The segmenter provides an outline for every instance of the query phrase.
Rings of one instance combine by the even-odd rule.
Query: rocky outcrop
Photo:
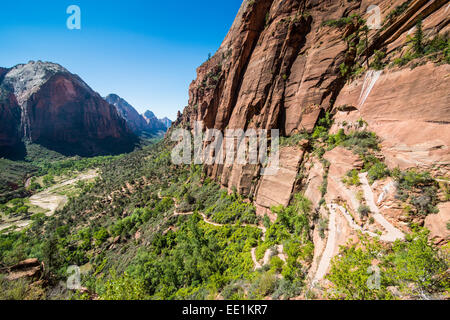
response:
[[[449,65],[429,58],[419,59],[411,70],[411,65],[392,68],[386,66],[404,54],[415,25],[422,18],[425,38],[430,39],[438,35],[448,38],[448,8],[443,1],[411,0],[400,10],[395,9],[406,1],[380,1],[270,0],[249,1],[245,0],[230,30],[216,54],[197,69],[197,79],[192,82],[189,91],[189,104],[174,124],[194,129],[194,121],[203,121],[205,128],[226,129],[279,129],[282,136],[290,136],[299,132],[311,132],[322,114],[329,111],[334,117],[333,133],[342,128],[348,131],[350,126],[361,118],[367,121],[369,130],[374,132],[382,139],[382,153],[389,167],[436,169],[443,175],[448,174],[450,136],[449,127],[450,111],[448,77]],[[244,194],[254,198],[257,205],[268,211],[271,205],[285,203],[298,181],[289,177],[260,178],[258,169],[236,164],[232,166],[214,165],[206,166],[206,172],[228,189],[235,187]],[[315,189],[322,181],[320,164],[311,169],[311,163],[303,163],[305,150],[299,149],[293,158],[298,158],[297,168],[308,167],[302,187],[317,202],[320,197]],[[372,18],[373,12],[366,12],[370,5],[379,5],[382,28],[364,31],[365,20]],[[367,67],[380,57],[378,52],[384,52],[383,70],[375,71]],[[331,191],[340,186],[331,184]],[[280,184],[287,184],[279,190]]]
[[[57,64],[33,61],[27,64],[18,65],[8,71],[3,77],[1,87],[9,102],[2,105],[5,114],[17,115],[17,107],[20,107],[20,137],[68,155],[73,154],[87,156],[131,151],[134,147],[136,138],[119,115],[114,107],[108,103],[97,93],[78,77]],[[18,122],[11,121],[6,132],[12,143],[16,131],[14,127]]]
[[[270,207],[279,205],[288,206],[291,199],[294,184],[297,178],[297,174],[303,155],[303,151],[293,147],[287,147],[280,150],[280,167],[278,171],[275,175],[267,175],[262,177],[256,194],[255,203],[258,214],[263,216],[266,214],[275,221],[277,217],[271,216]]]
[[[447,203],[442,203],[437,206],[439,211],[437,214],[433,214],[426,217],[424,226],[430,230],[430,236],[434,241],[435,243],[443,245],[450,241],[450,232],[449,228],[450,218],[450,202],[445,202]]]
[[[392,168],[399,167],[404,169],[418,166],[429,169],[435,166],[450,166],[450,92],[447,78],[450,73],[450,64],[437,66],[430,62],[413,70],[403,69],[383,70],[364,101],[360,98],[364,95],[363,87],[367,88],[371,78],[367,76],[346,85],[340,93],[335,104],[339,106],[345,105],[356,106],[352,111],[336,111],[335,125],[331,132],[336,132],[338,128],[344,127],[343,123],[354,123],[361,118],[368,122],[370,131],[374,131],[382,140],[382,150],[388,165]]]
[[[43,271],[43,264],[38,261],[38,259],[32,258],[20,262],[17,264],[9,268],[4,268],[6,269],[2,270],[7,272],[6,280],[12,281],[25,278],[34,280],[38,280],[41,276]]]

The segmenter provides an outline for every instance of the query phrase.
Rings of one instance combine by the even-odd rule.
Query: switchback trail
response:
[[[330,265],[333,254],[336,248],[336,234],[337,228],[336,224],[337,208],[341,212],[351,228],[358,231],[373,237],[379,237],[381,241],[389,242],[393,242],[397,240],[403,240],[405,236],[400,230],[396,228],[380,214],[378,206],[375,203],[373,192],[367,180],[367,173],[361,173],[359,176],[361,182],[365,200],[369,207],[376,222],[380,224],[386,231],[381,236],[370,231],[364,230],[354,220],[350,213],[342,206],[332,203],[328,205],[330,214],[328,228],[329,232],[326,246],[321,258],[317,269],[312,281],[312,287],[314,285],[324,278]],[[351,199],[355,201],[357,199]]]
[[[236,227],[251,227],[260,229],[262,232],[261,238],[264,242],[267,229],[263,225],[245,224],[222,224],[216,223],[210,220],[203,212],[199,212],[204,222],[210,225],[217,227],[233,226]],[[251,254],[254,265],[254,270],[260,269],[264,265],[268,264],[271,256],[271,248],[267,249],[264,256],[262,265],[257,261],[256,254],[256,247],[251,249]],[[196,212],[191,211],[187,212],[177,212],[177,199],[172,198],[175,204],[175,209],[171,217],[182,216],[187,216],[192,215]],[[281,245],[277,247],[278,254],[283,261],[287,260],[286,259],[283,252],[283,246]],[[162,199],[165,198],[161,195],[161,191],[158,191],[158,199]]]

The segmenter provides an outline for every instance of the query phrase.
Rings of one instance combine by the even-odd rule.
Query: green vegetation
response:
[[[90,266],[82,277],[82,285],[99,295],[101,299],[206,299],[220,294],[232,298],[260,298],[272,294],[278,298],[287,298],[301,293],[306,270],[301,263],[312,260],[313,246],[309,238],[309,224],[310,202],[300,195],[296,196],[291,206],[277,208],[280,218],[273,224],[266,220],[267,230],[266,239],[262,241],[262,230],[253,225],[259,223],[253,205],[244,201],[240,195],[221,192],[217,184],[204,176],[201,166],[172,166],[170,159],[170,147],[162,143],[100,163],[101,178],[82,190],[80,197],[71,198],[64,208],[51,217],[39,214],[34,216],[32,224],[21,232],[0,233],[0,260],[8,266],[29,257],[35,257],[46,264],[46,279],[53,283],[66,279],[69,265]],[[287,259],[286,264],[278,257],[271,257],[269,265],[255,272],[250,250],[256,247],[259,260],[266,250],[282,243]],[[206,223],[198,211],[205,213],[210,220],[223,225],[219,227]],[[185,216],[174,216],[175,204],[178,212],[195,212]],[[62,298],[70,298],[72,294],[65,292]],[[22,203],[17,199],[14,204],[19,207]],[[283,274],[284,280],[278,279],[277,274]],[[76,294],[73,298],[88,298]]]
[[[376,50],[374,52],[374,57],[372,62],[370,65],[371,68],[375,70],[382,70],[385,68],[386,64],[381,61],[386,57],[386,53],[382,51]]]
[[[427,215],[431,213],[437,213],[438,211],[436,206],[438,202],[437,192],[438,190],[438,184],[431,176],[429,172],[418,172],[414,170],[410,170],[403,172],[399,170],[395,170],[392,174],[398,184],[396,197],[402,201],[408,203],[415,208],[410,211],[414,215]]]
[[[390,26],[395,19],[396,18],[406,11],[406,10],[412,1],[413,0],[407,0],[400,5],[396,6],[392,11],[388,13],[384,22],[383,21],[383,26],[382,30],[386,29],[389,25]]]
[[[0,203],[4,203],[14,198],[25,197],[28,193],[24,186],[24,181],[27,175],[37,172],[37,168],[31,164],[23,162],[12,161],[5,159],[0,159]]]
[[[360,244],[341,248],[340,256],[333,259],[330,273],[327,277],[332,283],[332,288],[328,292],[329,298],[340,299],[360,299],[364,300],[373,299],[399,299],[390,288],[394,288],[403,295],[409,295],[422,299],[430,299],[436,294],[447,292],[450,288],[450,282],[446,272],[450,262],[428,239],[428,232],[418,229],[403,241],[397,241],[391,246],[382,245],[378,240],[362,236]]]
[[[341,146],[354,151],[354,153],[359,154],[366,154],[370,150],[379,150],[379,140],[375,133],[364,130],[362,131],[355,131],[345,134],[342,128],[338,133],[334,135],[329,135],[327,142],[329,147],[327,148],[332,149],[338,146]]]
[[[37,258],[45,264],[45,278],[50,286],[43,292],[23,291],[28,284],[0,282],[1,289],[5,297],[28,297],[32,294],[39,298],[50,297],[53,284],[67,280],[67,269],[71,264],[83,267],[82,286],[106,300],[125,299],[210,299],[220,297],[228,299],[262,299],[270,295],[273,299],[287,299],[305,293],[306,276],[314,254],[310,225],[319,218],[311,207],[311,202],[301,194],[295,194],[289,206],[272,208],[278,219],[272,223],[267,216],[261,221],[256,215],[255,207],[235,191],[230,194],[220,190],[219,186],[205,175],[201,165],[175,166],[171,163],[171,144],[162,142],[122,156],[101,159],[59,160],[42,170],[47,177],[43,183],[57,180],[58,175],[92,166],[99,167],[100,177],[92,183],[80,183],[80,196],[72,196],[64,208],[50,218],[39,212],[31,216],[31,225],[20,232],[0,232],[0,261],[5,265],[12,265],[26,258]],[[345,134],[343,130],[334,135],[327,133],[332,123],[331,114],[325,113],[321,117],[315,130],[310,136],[313,153],[340,145],[362,153],[366,169],[375,180],[381,177],[387,170],[370,151],[378,147],[378,139],[373,133],[362,131]],[[330,279],[336,288],[336,298],[350,297],[350,289],[354,297],[392,297],[383,289],[377,294],[358,288],[366,275],[365,266],[373,260],[374,251],[355,248],[356,254],[344,252],[342,259],[335,261]],[[383,249],[383,269],[390,271],[395,266],[410,265],[410,258],[400,255],[409,250],[414,250],[417,259],[434,254],[424,245],[416,246],[408,243]],[[397,172],[403,184],[414,189],[427,184],[428,177],[420,175],[402,175]],[[27,202],[22,199],[14,199],[0,208],[14,212],[26,210]],[[401,275],[404,282],[417,281],[415,277],[426,278],[417,271]],[[267,254],[269,263],[255,271],[252,256],[252,248],[260,264]],[[432,290],[443,285],[434,283],[434,277],[430,281],[417,282],[420,287]],[[80,295],[62,291],[60,298],[87,299],[90,295]],[[324,237],[328,222],[322,219],[319,224],[320,235]],[[399,272],[387,275],[400,287]],[[437,261],[431,271],[433,275],[440,274],[441,266]],[[303,137],[287,138],[287,144],[297,144]],[[364,277],[356,281],[354,277],[360,276],[355,267],[364,269]],[[362,216],[367,216],[370,210],[362,206],[359,211]],[[357,171],[347,176],[356,183]],[[330,164],[322,158],[326,175]],[[324,196],[328,187],[324,184],[320,188]],[[261,223],[266,229],[264,238]],[[361,118],[360,127],[366,126]]]
[[[342,180],[346,185],[352,185],[359,186],[361,183],[359,177],[359,172],[355,169],[348,171],[346,175]]]
[[[253,205],[249,203],[245,203],[243,198],[235,193],[229,196],[225,190],[220,193],[220,198],[211,206],[204,212],[208,217],[212,217],[212,221],[222,224],[241,224],[239,223],[256,224],[258,221],[255,209]]]
[[[377,159],[378,161],[369,167],[368,173],[369,183],[373,184],[372,183],[376,180],[379,180],[385,177],[390,175],[390,172],[386,165]]]
[[[55,152],[34,144],[27,144],[27,157],[22,161],[13,161],[5,159],[0,159],[0,204],[8,201],[14,198],[22,198],[28,196],[33,192],[39,191],[43,186],[47,187],[55,183],[54,177],[64,175],[71,176],[87,169],[99,167],[105,163],[121,157],[122,156],[102,156],[90,158],[73,157],[69,158],[63,156]],[[33,179],[28,187],[25,189],[25,181],[32,176],[43,176],[42,185]]]
[[[1,274],[0,276],[0,300],[36,300],[44,297],[44,293],[40,288],[30,286],[30,280],[21,279],[16,281],[9,281],[5,279]]]
[[[5,205],[4,204],[0,204],[0,212],[8,216],[20,215],[24,215],[28,214],[29,207],[26,205],[24,199],[20,198],[17,198],[10,201]]]
[[[409,47],[403,56],[394,60],[391,66],[403,66],[416,59],[423,58],[427,61],[429,60],[438,63],[450,63],[450,39],[448,34],[442,35],[437,35],[432,39],[424,39],[424,36],[422,26],[422,20],[419,19],[416,26],[416,31],[413,37],[408,40]],[[411,66],[414,67],[418,65],[416,64]]]
[[[203,80],[200,86],[200,88],[207,89],[205,88],[211,89],[215,89],[219,82],[219,80],[222,74],[222,65],[219,64],[219,65],[207,74]]]
[[[366,205],[362,205],[358,208],[358,212],[361,218],[367,218],[368,216],[371,212],[370,207],[369,207]]]
[[[296,133],[288,137],[280,137],[280,147],[287,146],[296,146],[303,140],[309,140],[310,136],[309,134],[305,133]]]
[[[322,26],[326,26],[333,27],[341,28],[345,26],[354,24],[356,22],[359,24],[364,24],[364,20],[357,14],[353,14],[353,15],[334,20],[327,20],[322,23]]]

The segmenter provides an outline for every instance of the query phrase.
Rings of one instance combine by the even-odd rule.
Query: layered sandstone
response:
[[[129,151],[133,150],[136,139],[114,107],[105,101],[99,94],[95,92],[82,80],[59,65],[51,63],[31,62],[27,64],[18,65],[6,72],[2,77],[1,88],[2,92],[1,107],[2,112],[5,116],[0,118],[2,131],[5,131],[5,139],[1,140],[0,147],[5,147],[23,139],[43,145],[48,148],[67,154],[77,154],[85,156]],[[19,113],[19,124],[16,120]]]
[[[367,70],[367,61],[373,61],[376,50],[384,50],[389,63],[402,54],[418,20],[422,18],[425,37],[431,38],[437,35],[448,35],[448,7],[444,1],[411,0],[405,10],[393,16],[393,10],[406,1],[390,1],[261,0],[257,1],[244,1],[228,34],[216,54],[197,69],[198,78],[191,83],[189,104],[174,124],[193,129],[195,121],[203,121],[206,128],[225,129],[279,129],[282,136],[289,136],[299,132],[311,132],[322,114],[327,111],[334,115],[333,133],[342,127],[349,126],[361,118],[367,121],[369,130],[374,131],[382,140],[382,152],[389,167],[433,169],[444,175],[448,174],[450,136],[449,127],[450,113],[449,68],[448,64],[425,63],[414,69],[407,67],[388,69],[378,72]],[[207,173],[229,189],[233,187],[254,199],[260,213],[267,212],[272,205],[284,204],[299,183],[292,173],[285,177],[260,178],[258,168],[235,164],[231,166],[215,165],[206,167]],[[303,155],[309,152],[304,147],[291,152],[290,158],[298,159],[297,168],[309,167],[301,187],[317,203],[321,198],[316,189],[321,182],[323,170],[320,163],[312,168]],[[372,13],[366,13],[370,5],[379,5],[383,29],[368,30],[367,36],[360,32],[362,21],[355,18],[341,28],[323,24],[329,19],[335,20],[356,15],[368,20]],[[366,68],[360,76],[349,78],[345,71],[356,66]],[[333,176],[333,171],[329,176],[339,180],[342,176]],[[331,192],[338,187],[331,184]],[[286,165],[282,159],[281,167]]]

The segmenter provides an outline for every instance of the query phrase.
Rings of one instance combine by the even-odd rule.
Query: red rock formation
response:
[[[174,124],[193,129],[194,121],[203,121],[206,128],[226,129],[239,128],[279,129],[282,135],[288,136],[301,131],[311,132],[323,110],[335,115],[334,133],[343,122],[350,123],[362,118],[368,122],[369,129],[381,137],[383,153],[389,166],[430,168],[437,165],[443,174],[448,173],[450,134],[449,128],[450,112],[448,66],[430,63],[412,70],[408,67],[385,70],[373,84],[366,97],[361,99],[366,72],[356,79],[348,77],[348,70],[367,65],[367,61],[373,61],[376,50],[385,50],[388,63],[404,53],[407,36],[418,20],[422,18],[425,37],[431,38],[438,34],[448,36],[448,8],[443,1],[412,0],[403,12],[391,15],[396,6],[403,4],[403,0],[389,1],[266,0],[245,1],[242,5],[232,27],[216,54],[197,69],[198,78],[191,83],[189,104]],[[266,189],[267,179],[260,179],[259,170],[237,164],[230,167],[219,165],[207,167],[206,172],[228,188],[236,187],[239,191],[254,198],[261,213],[274,204],[284,204],[294,188],[295,179],[273,178],[279,184],[288,184],[282,192],[273,185]],[[367,8],[371,5],[378,5],[381,11],[382,30],[368,30],[367,37],[360,30],[364,23],[358,16],[368,20]],[[324,21],[348,17],[344,27],[328,26]],[[290,156],[299,159],[298,168],[302,161],[303,147]],[[307,177],[306,181],[319,183],[318,170],[312,169],[316,178]],[[317,199],[317,192],[305,185],[306,190]]]
[[[0,156],[6,156],[12,153],[14,148],[16,148],[20,143],[21,138],[20,131],[20,114],[21,114],[19,105],[18,105],[14,95],[6,92],[2,93],[0,90],[0,95],[5,94],[0,100],[0,150],[3,152],[0,152]]]
[[[32,279],[34,280],[38,280],[42,273],[43,266],[37,259],[31,258],[33,259],[28,259],[20,262],[12,267],[8,268],[8,274],[6,278],[7,280],[11,281],[24,278]]]
[[[85,156],[131,151],[134,147],[135,137],[128,128],[124,120],[120,117],[115,108],[104,100],[77,76],[70,73],[59,65],[37,61],[14,67],[2,76],[1,88],[7,95],[9,103],[0,105],[5,115],[16,114],[19,106],[21,110],[20,137],[45,146],[51,149],[67,154],[77,154]],[[2,127],[11,143],[14,142],[15,132],[17,132],[13,126],[16,122],[2,117],[0,121],[6,121]]]

